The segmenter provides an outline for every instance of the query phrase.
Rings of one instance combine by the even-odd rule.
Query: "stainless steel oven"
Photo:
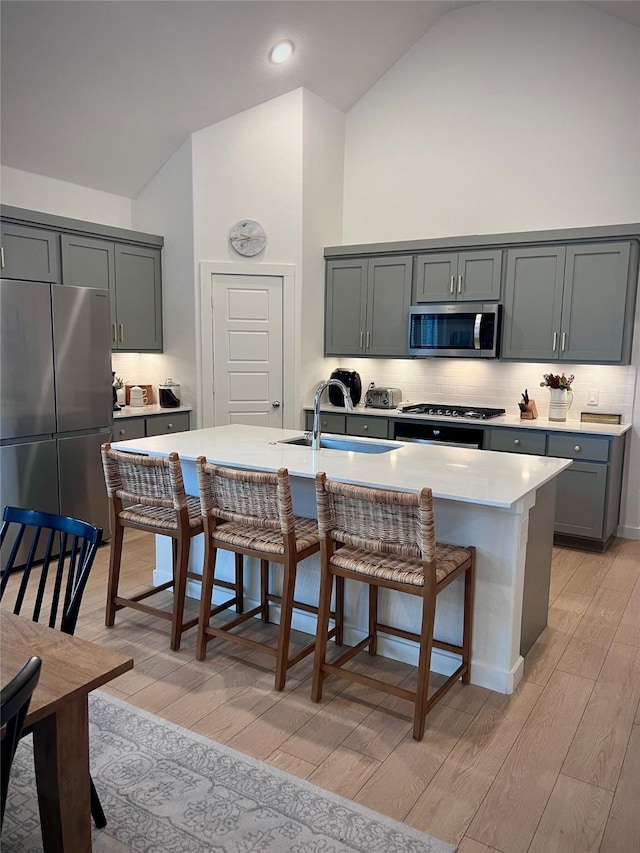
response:
[[[498,356],[501,319],[501,305],[488,303],[454,303],[450,304],[427,304],[410,307],[408,337],[408,355],[425,357],[430,356],[495,358]]]
[[[483,445],[484,429],[471,426],[454,425],[443,423],[438,425],[408,421],[396,421],[394,428],[394,439],[404,441],[425,444],[438,444],[448,446],[480,449]]]

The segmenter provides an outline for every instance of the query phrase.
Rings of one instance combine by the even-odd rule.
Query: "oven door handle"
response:
[[[478,312],[475,317],[474,328],[474,347],[476,350],[480,350],[480,333],[483,314]]]

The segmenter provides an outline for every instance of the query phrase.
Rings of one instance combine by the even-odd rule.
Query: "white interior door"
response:
[[[214,422],[216,426],[236,423],[272,427],[283,427],[283,282],[281,277],[238,274],[214,274],[212,287],[213,329],[213,370]]]

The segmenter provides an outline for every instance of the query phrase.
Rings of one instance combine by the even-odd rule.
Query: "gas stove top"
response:
[[[488,408],[468,406],[457,406],[445,404],[416,404],[401,406],[401,413],[411,413],[445,417],[460,418],[478,419],[482,420],[497,417],[505,413],[505,409],[499,408]]]

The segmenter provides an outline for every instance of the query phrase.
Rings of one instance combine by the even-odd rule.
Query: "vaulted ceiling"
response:
[[[3,0],[1,7],[1,154],[4,165],[133,198],[191,133],[299,87],[304,86],[345,112],[444,14],[471,3],[440,0],[383,0],[379,2],[311,0],[99,0],[88,2]],[[640,26],[640,2],[603,2],[593,4]],[[296,47],[292,61],[279,67],[268,62],[268,50],[278,39],[291,38]]]

